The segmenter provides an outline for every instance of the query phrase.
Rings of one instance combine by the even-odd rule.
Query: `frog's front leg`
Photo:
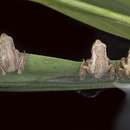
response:
[[[17,73],[20,74],[23,72],[25,63],[26,61],[26,56],[25,52],[23,53],[19,53],[19,56],[17,66]]]
[[[86,61],[84,59],[80,67],[80,71],[79,76],[80,76],[80,80],[84,80],[87,74],[88,74],[88,70],[89,68]]]
[[[111,63],[109,65],[108,73],[111,80],[113,80],[115,77],[115,69]]]

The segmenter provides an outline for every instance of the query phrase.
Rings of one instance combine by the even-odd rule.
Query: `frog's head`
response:
[[[7,41],[8,40],[10,36],[9,37],[6,33],[2,33],[0,36],[0,40],[3,41],[4,44],[6,40]]]
[[[14,43],[12,37],[6,34],[7,33],[2,33],[0,36],[0,44],[6,46],[11,49],[12,48],[14,47]]]
[[[2,44],[6,43],[6,39],[7,41],[8,35],[6,33],[2,33],[0,36],[0,44]]]
[[[6,33],[2,33],[0,37],[3,38],[3,37],[7,37],[8,35]]]
[[[107,48],[105,44],[98,39],[97,39],[93,45],[92,48],[92,56],[93,54],[100,57],[105,57],[103,56],[107,57],[106,48]]]

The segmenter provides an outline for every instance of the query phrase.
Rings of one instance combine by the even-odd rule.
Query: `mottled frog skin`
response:
[[[92,54],[91,59],[85,60],[87,61],[83,60],[83,62],[80,67],[80,80],[86,79],[84,78],[88,75],[92,75],[94,78],[98,79],[102,78],[105,74],[108,74],[109,75],[111,79],[113,79],[115,74],[115,70],[111,63],[110,62],[109,58],[108,58],[106,49],[106,45],[99,40],[96,40],[92,47],[91,54]]]
[[[25,53],[21,53],[16,49],[15,48],[14,43],[12,37],[11,37],[4,33],[3,32],[0,36],[0,68],[2,75],[4,75],[8,72],[13,72],[17,71],[18,74],[21,74],[24,69],[25,59]]]

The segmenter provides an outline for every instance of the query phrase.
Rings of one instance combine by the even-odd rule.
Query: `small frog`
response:
[[[17,71],[18,74],[21,74],[24,69],[25,59],[25,53],[21,53],[16,49],[15,48],[14,43],[12,37],[7,35],[8,34],[2,33],[0,36],[0,70],[2,74],[2,75],[6,75],[7,72],[13,72]]]
[[[118,76],[121,77],[129,78],[130,76],[130,49],[128,52],[128,56],[126,59],[125,57],[121,58],[120,62],[120,66],[118,70]]]
[[[92,47],[91,54],[92,52],[92,56],[91,59],[85,60],[83,60],[83,62],[80,67],[80,80],[86,79],[85,78],[88,73],[88,75],[92,75],[95,78],[99,79],[103,77],[104,75],[108,73],[111,79],[113,79],[115,76],[115,70],[113,66],[110,62],[109,58],[107,57],[106,46],[106,45],[99,40],[96,40]]]

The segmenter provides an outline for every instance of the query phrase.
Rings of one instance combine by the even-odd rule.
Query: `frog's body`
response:
[[[119,73],[118,72],[119,76],[120,77],[125,77],[129,78],[130,76],[130,49],[128,52],[128,57],[127,58],[123,57],[120,62]]]
[[[0,37],[0,69],[2,73],[3,76],[4,74],[5,76],[6,72],[13,72],[17,71],[19,75],[20,74],[21,74],[24,69],[25,59],[25,55],[24,53],[20,53],[17,49],[15,49],[14,43],[12,37],[11,37],[4,33],[2,33]]]
[[[83,80],[87,74],[91,74],[92,76],[96,78],[100,78],[104,76],[107,73],[109,73],[111,78],[114,78],[115,71],[111,63],[110,62],[109,58],[107,57],[106,46],[106,45],[99,40],[95,40],[97,41],[93,44],[92,49],[92,55],[91,59],[84,61],[83,62],[80,68],[80,79]],[[84,77],[83,75],[84,72]]]

